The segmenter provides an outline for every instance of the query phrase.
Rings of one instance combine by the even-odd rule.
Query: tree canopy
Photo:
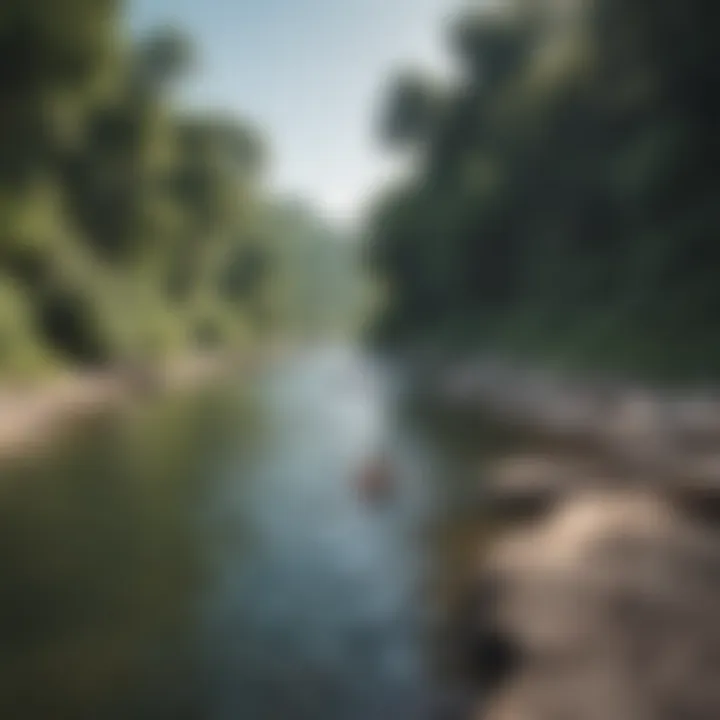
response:
[[[267,148],[256,128],[229,114],[200,112],[176,103],[173,90],[192,67],[195,52],[190,38],[167,27],[133,41],[123,23],[123,3],[115,0],[6,0],[0,9],[0,256],[0,372],[33,372],[59,364],[105,364],[128,358],[146,359],[196,348],[241,345],[269,326],[262,299],[278,262],[277,245],[264,229],[264,215],[271,200],[264,184]]]
[[[720,372],[720,284],[718,280],[720,218],[717,123],[720,118],[720,51],[717,44],[719,14],[708,0],[576,0],[564,3],[512,0],[464,14],[450,30],[448,47],[457,59],[458,79],[445,85],[414,75],[409,86],[404,73],[390,102],[384,139],[402,150],[410,137],[421,162],[415,176],[380,202],[371,220],[367,253],[371,268],[389,289],[387,306],[374,328],[374,340],[391,345],[426,340],[449,345],[469,344],[614,369],[701,376]]]

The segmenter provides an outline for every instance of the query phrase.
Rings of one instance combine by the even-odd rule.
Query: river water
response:
[[[16,720],[157,719],[204,720],[393,720],[429,717],[437,684],[434,672],[432,578],[437,560],[429,534],[443,507],[433,446],[402,413],[395,380],[369,360],[345,348],[326,348],[299,354],[195,398],[157,401],[127,416],[100,418],[78,431],[50,453],[6,469],[0,492],[0,717]],[[368,504],[358,492],[357,476],[378,451],[389,453],[397,486],[387,502]]]

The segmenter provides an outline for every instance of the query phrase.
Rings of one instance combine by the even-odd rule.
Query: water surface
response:
[[[432,609],[426,593],[431,561],[427,530],[439,507],[429,448],[407,424],[399,422],[393,381],[370,361],[340,347],[300,354],[200,397],[158,402],[126,418],[96,420],[46,457],[5,472],[0,500],[0,627],[2,631],[0,697],[3,718],[134,718],[351,720],[421,718],[429,711],[434,685],[429,627]],[[390,451],[398,487],[388,504],[368,505],[358,494],[357,476],[379,450]]]

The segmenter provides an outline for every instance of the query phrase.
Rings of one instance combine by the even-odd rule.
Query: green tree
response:
[[[709,374],[720,369],[716,320],[720,294],[716,276],[719,228],[716,124],[720,108],[715,98],[720,87],[717,40],[719,17],[707,0],[614,0],[532,3],[516,0],[466,14],[451,30],[449,46],[461,70],[458,80],[432,92],[442,110],[429,113],[426,88],[438,85],[414,76],[409,88],[403,75],[389,106],[390,130],[383,137],[420,155],[416,177],[399,193],[389,194],[373,217],[368,255],[373,271],[387,283],[389,302],[377,325],[378,336],[389,343],[434,338],[439,342],[462,342],[577,362],[657,373]]]

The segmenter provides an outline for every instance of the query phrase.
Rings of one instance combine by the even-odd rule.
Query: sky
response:
[[[231,111],[254,122],[264,132],[272,152],[271,183],[279,192],[299,194],[335,220],[355,222],[370,194],[396,172],[397,161],[381,150],[374,134],[376,113],[381,106],[383,88],[394,71],[410,65],[430,68],[435,74],[448,72],[442,37],[442,23],[456,5],[456,0],[131,0],[131,27],[139,35],[155,26],[172,24],[189,31],[198,49],[199,65],[190,78],[184,96],[191,104]]]

